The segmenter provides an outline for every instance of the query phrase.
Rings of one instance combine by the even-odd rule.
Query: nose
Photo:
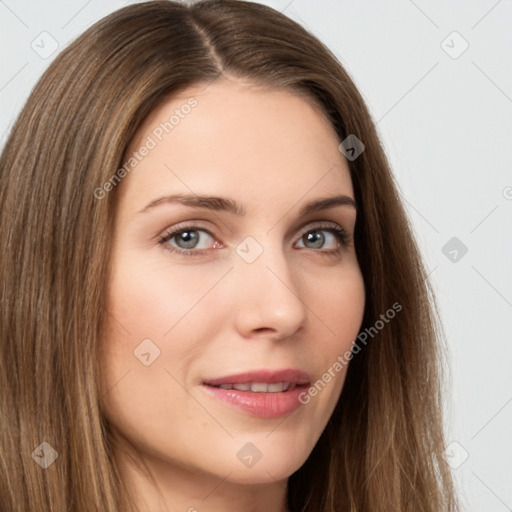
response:
[[[260,256],[254,261],[249,263],[242,258],[238,258],[233,271],[233,282],[236,287],[233,291],[233,298],[236,303],[235,308],[236,314],[235,323],[239,334],[245,338],[263,337],[275,340],[285,339],[291,336],[306,324],[308,309],[301,295],[300,277],[287,260],[282,250],[265,248]]]

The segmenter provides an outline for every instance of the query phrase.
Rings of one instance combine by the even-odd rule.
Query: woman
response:
[[[442,457],[444,446],[441,416],[441,339],[427,276],[371,118],[353,82],[329,50],[296,23],[266,6],[233,0],[208,0],[187,5],[163,0],[126,7],[96,23],[57,57],[35,88],[12,131],[0,161],[2,221],[1,409],[2,413],[0,510],[110,511],[181,510],[216,511],[456,511],[457,506],[449,470]]]

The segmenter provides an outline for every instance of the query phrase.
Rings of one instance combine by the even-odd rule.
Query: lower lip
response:
[[[260,393],[248,391],[241,391],[234,389],[228,390],[207,385],[203,385],[206,391],[224,403],[253,416],[265,418],[275,418],[289,414],[297,409],[302,405],[299,399],[299,395],[308,388],[306,386],[297,386],[292,390],[284,392],[270,392]]]

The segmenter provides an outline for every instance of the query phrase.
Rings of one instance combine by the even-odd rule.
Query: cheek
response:
[[[310,360],[316,362],[317,373],[307,395],[302,398],[303,402],[318,408],[319,414],[315,415],[319,424],[324,425],[334,409],[342,390],[351,357],[351,350],[361,328],[365,307],[365,288],[363,278],[358,265],[350,266],[335,274],[316,276],[314,288],[312,282],[307,284],[307,289],[311,291],[306,302],[310,311],[311,326],[310,337],[315,346],[309,345]]]
[[[323,286],[319,290],[318,281],[314,293],[310,297],[311,310],[320,324],[326,332],[324,350],[332,356],[349,349],[356,338],[362,323],[365,306],[365,289],[362,275],[358,267],[353,267],[336,278],[331,277],[322,279]]]
[[[138,383],[137,389],[130,393],[130,403],[134,404],[141,389],[163,389],[179,392],[179,387],[168,374],[182,374],[198,354],[204,350],[209,338],[208,334],[224,323],[220,315],[211,315],[211,308],[219,308],[218,299],[215,305],[209,300],[208,293],[225,273],[225,269],[201,269],[197,267],[186,270],[178,265],[171,266],[160,261],[153,262],[148,257],[143,265],[138,258],[130,258],[129,252],[125,252],[122,257],[118,256],[115,272],[112,276],[107,297],[107,327],[102,348],[103,374],[105,389],[109,389],[123,378],[123,389],[128,386],[128,381]],[[140,399],[147,406],[147,399],[140,395]]]
[[[153,264],[138,265],[136,261],[127,258],[119,262],[118,269],[112,280],[108,300],[110,313],[126,330],[138,337],[154,337],[161,340],[168,338],[171,330],[180,323],[191,318],[201,310],[201,300],[222,274],[222,271],[196,268],[187,270],[177,265],[171,266],[161,262]]]
[[[200,314],[201,298],[211,286],[212,277],[179,271],[179,267],[171,268],[148,264],[145,269],[125,256],[117,260],[117,267],[110,284],[107,301],[107,326],[102,346],[102,376],[103,396],[102,405],[105,417],[120,430],[130,437],[144,436],[148,432],[163,432],[171,424],[157,425],[170,419],[169,410],[176,408],[183,412],[180,421],[190,421],[201,416],[201,410],[188,410],[183,405],[187,398],[180,383],[183,379],[182,371],[194,354],[195,347],[191,340],[205,338],[200,334],[204,324],[193,319]]]

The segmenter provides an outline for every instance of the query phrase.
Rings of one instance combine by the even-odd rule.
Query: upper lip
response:
[[[272,384],[273,383],[286,382],[297,385],[304,385],[309,383],[310,381],[309,375],[304,371],[296,369],[282,369],[276,370],[262,369],[253,371],[235,374],[217,378],[203,380],[202,383],[206,385],[217,386],[224,384],[264,383]]]

